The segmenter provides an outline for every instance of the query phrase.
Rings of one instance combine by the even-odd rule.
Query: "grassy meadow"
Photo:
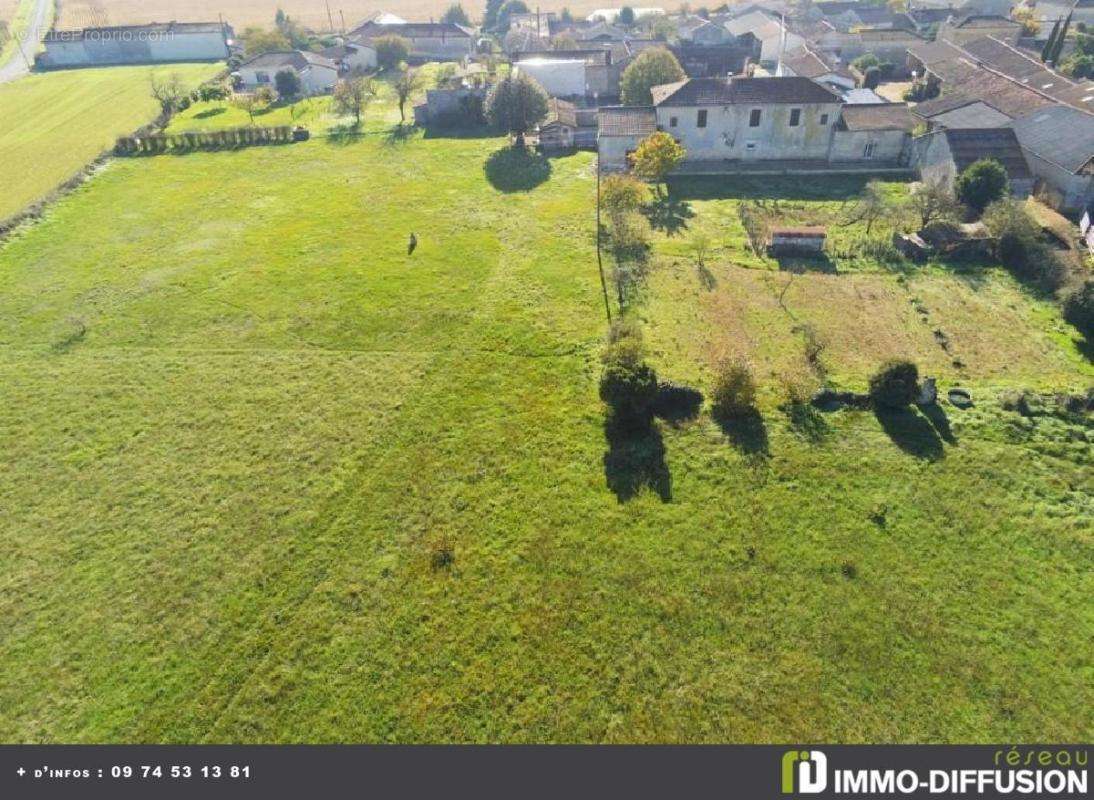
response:
[[[1091,736],[1092,469],[1090,419],[1024,418],[999,407],[1003,388],[1082,389],[1093,374],[1056,310],[990,267],[959,275],[935,265],[903,272],[858,262],[845,274],[803,273],[777,302],[788,274],[750,260],[732,220],[741,193],[685,193],[689,231],[706,225],[718,237],[702,271],[687,250],[687,231],[658,234],[635,314],[642,318],[660,375],[709,390],[710,361],[722,352],[745,352],[759,364],[763,424],[746,439],[709,419],[659,427],[644,445],[650,479],[623,474],[596,394],[605,324],[594,250],[595,159],[589,154],[514,164],[496,137],[392,136],[388,106],[359,138],[319,137],[300,145],[117,160],[0,248],[0,447],[8,456],[0,487],[0,742],[366,742],[1081,741]],[[795,421],[779,410],[778,374],[800,368],[803,321],[816,325],[834,382],[861,386],[883,356],[905,354],[973,391],[976,408],[892,422],[851,410]],[[788,198],[813,213],[840,199]],[[941,354],[934,328],[946,331],[955,354]]]
[[[0,152],[5,153],[0,165],[0,182],[5,188],[0,194],[0,221],[46,196],[60,184],[79,172],[103,151],[112,147],[117,136],[129,133],[152,120],[160,110],[149,90],[151,75],[179,74],[187,84],[195,86],[218,73],[218,65],[184,64],[162,66],[112,67],[62,71],[31,75],[7,84],[0,84],[0,117],[5,121],[0,130]]]

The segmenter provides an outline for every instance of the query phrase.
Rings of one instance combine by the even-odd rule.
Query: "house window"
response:
[[[698,111],[697,118],[697,127],[701,128],[705,128],[707,125],[707,119],[708,113],[706,109],[702,109]]]
[[[270,77],[268,73],[259,71],[256,74],[256,82],[260,84],[270,84]]]
[[[758,109],[753,109],[750,114],[749,125],[751,127],[759,127],[761,121],[762,115],[762,110]]]
[[[828,122],[829,116],[826,112],[820,116],[819,124],[822,126],[826,126]]]
[[[800,125],[801,115],[801,109],[796,108],[791,110],[790,114],[789,125],[791,127],[796,127]]]
[[[678,118],[674,116],[675,117],[671,117],[669,123],[670,127],[674,128],[678,126]]]
[[[750,141],[745,144],[746,151],[751,152],[757,150],[757,143],[754,141]]]
[[[876,147],[876,143],[870,142],[865,145],[864,152],[864,158],[870,159],[874,157]]]

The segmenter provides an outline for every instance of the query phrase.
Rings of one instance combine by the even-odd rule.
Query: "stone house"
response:
[[[629,168],[629,157],[637,148],[641,141],[657,131],[657,114],[653,107],[620,107],[600,107],[597,117],[598,124],[597,145],[600,167],[606,171],[623,171]]]
[[[760,63],[764,65],[775,65],[779,58],[780,53],[795,50],[805,45],[806,41],[804,37],[788,29],[781,20],[761,11],[752,11],[727,22],[725,26],[729,32],[736,36],[752,33],[760,42]]]
[[[1054,207],[1065,212],[1078,212],[1094,200],[1094,115],[1063,105],[1059,105],[1033,112],[1010,123],[1037,183],[1037,191]]]
[[[994,159],[1002,164],[1008,175],[1012,195],[1018,198],[1028,197],[1033,190],[1034,180],[1025,156],[1014,131],[1009,128],[993,128],[989,129],[942,129],[928,133],[913,140],[913,160],[924,180],[939,180],[952,187],[958,175],[976,161],[987,158]]]
[[[1002,16],[972,14],[968,15],[952,17],[939,26],[936,39],[960,46],[974,40],[989,36],[1011,45],[1017,44],[1022,29],[1019,23]]]
[[[658,127],[674,136],[687,149],[689,161],[765,160],[827,160],[834,126],[839,118],[842,102],[839,94],[813,81],[798,77],[738,78],[727,79],[693,79],[654,88],[653,95]]]
[[[862,161],[870,161],[898,165],[909,164],[911,156],[911,136],[916,124],[915,118],[908,106],[902,103],[882,103],[878,104],[847,104],[843,106],[839,121],[834,129],[829,159],[832,163]]]

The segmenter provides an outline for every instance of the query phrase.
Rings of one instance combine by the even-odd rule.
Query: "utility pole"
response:
[[[328,14],[328,18],[329,26],[331,33],[335,33],[335,28],[333,22],[333,18],[330,6],[328,0],[326,3],[326,9]]]
[[[611,326],[612,320],[604,271],[601,252],[601,167],[599,150],[598,148],[596,169],[597,185],[596,212],[596,246],[598,266],[600,277],[607,319],[609,326]]]
[[[346,25],[344,16],[344,12],[340,8],[340,15],[342,26],[342,32],[344,36],[346,33]]]

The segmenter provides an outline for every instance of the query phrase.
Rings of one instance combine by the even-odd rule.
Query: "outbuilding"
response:
[[[337,82],[339,73],[338,67],[335,62],[316,53],[295,50],[291,51],[262,53],[241,64],[238,70],[242,87],[245,91],[252,91],[263,86],[274,88],[277,72],[288,71],[295,73],[300,81],[302,93],[306,95],[322,94],[330,91]]]
[[[823,254],[826,241],[826,228],[817,226],[804,226],[800,227],[780,227],[771,229],[768,244],[768,252],[774,256],[791,255],[818,256]]]

